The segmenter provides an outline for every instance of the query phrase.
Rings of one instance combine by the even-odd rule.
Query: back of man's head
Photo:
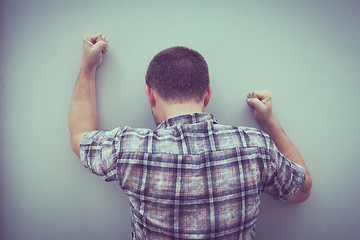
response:
[[[146,84],[158,93],[163,100],[172,103],[183,103],[189,101],[202,102],[209,85],[209,77],[207,64],[204,58],[197,52],[185,47],[172,47],[159,52],[152,60],[149,65],[146,76]]]

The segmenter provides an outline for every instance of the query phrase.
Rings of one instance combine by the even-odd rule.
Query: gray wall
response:
[[[84,1],[80,3],[69,1],[22,1],[4,0],[1,5],[0,22],[1,26],[0,113],[0,158],[0,239],[130,239],[130,223],[129,202],[116,183],[106,183],[85,169],[70,148],[68,125],[68,110],[82,55],[82,34],[101,32],[109,39],[109,50],[97,74],[98,88],[98,102],[101,128],[109,129],[125,125],[154,128],[144,89],[144,78],[149,61],[158,51],[171,46],[182,45],[197,49],[206,59],[210,69],[213,97],[207,111],[213,113],[222,124],[257,126],[245,102],[247,92],[254,89],[269,89],[274,95],[274,110],[283,127],[301,152],[313,177],[313,194],[307,202],[298,205],[286,204],[264,196],[257,228],[257,240],[284,239],[358,239],[360,211],[358,205],[360,194],[358,186],[360,165],[359,152],[360,134],[358,125],[360,116],[359,98],[360,82],[360,1],[354,1],[168,1]]]

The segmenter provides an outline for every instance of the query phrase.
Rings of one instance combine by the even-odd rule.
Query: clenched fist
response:
[[[85,35],[83,38],[83,53],[82,68],[86,70],[96,70],[97,67],[102,63],[103,55],[107,51],[108,47],[108,42],[106,38],[100,34],[91,34],[89,35]]]
[[[246,101],[249,106],[252,110],[255,119],[262,125],[271,120],[274,118],[272,110],[272,107],[271,94],[269,91],[265,90],[258,90],[256,91],[252,91],[248,93]]]

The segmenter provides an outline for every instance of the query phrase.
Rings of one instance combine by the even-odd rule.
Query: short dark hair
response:
[[[158,53],[152,60],[149,65],[146,76],[146,84],[153,89],[166,101],[174,103],[182,103],[191,100],[198,102],[202,101],[209,86],[209,76],[207,63],[203,57],[197,52],[189,48],[176,46],[166,49]]]

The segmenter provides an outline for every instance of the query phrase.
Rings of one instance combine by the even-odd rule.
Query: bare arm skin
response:
[[[103,54],[107,51],[108,46],[106,38],[99,34],[94,34],[90,35],[83,36],[83,58],[80,71],[74,91],[70,108],[69,117],[69,127],[71,138],[71,145],[74,152],[79,156],[80,154],[80,141],[87,133],[98,129],[95,83],[95,75],[97,67],[102,63]]]
[[[262,91],[254,91],[250,92],[247,96],[247,103],[251,108],[253,112],[254,117],[259,123],[262,127],[265,132],[272,138],[280,152],[287,158],[292,161],[303,167],[306,171],[306,177],[305,182],[301,188],[291,199],[287,200],[287,202],[297,203],[298,202],[302,202],[309,198],[310,194],[311,194],[312,180],[308,170],[302,157],[298,150],[285,133],[276,119],[272,111],[272,105],[271,96],[270,92],[264,90]]]

